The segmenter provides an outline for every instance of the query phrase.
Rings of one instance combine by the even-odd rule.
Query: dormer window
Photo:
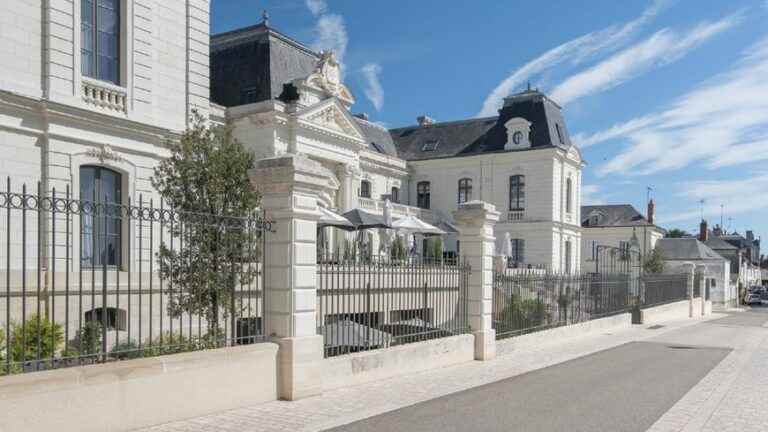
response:
[[[422,146],[422,151],[425,152],[432,152],[436,150],[439,144],[439,140],[430,140],[425,142],[424,142]]]
[[[531,123],[523,118],[517,117],[511,119],[504,124],[507,131],[507,142],[504,148],[506,150],[511,150],[526,149],[531,147],[530,137],[531,127]]]
[[[385,154],[385,153],[381,147],[375,142],[371,142],[371,144],[376,151],[380,153]]]
[[[601,217],[602,216],[598,213],[594,213],[589,216],[587,223],[588,226],[596,226],[600,225]]]

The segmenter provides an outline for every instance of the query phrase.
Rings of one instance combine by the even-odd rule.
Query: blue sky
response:
[[[268,10],[271,26],[313,47],[335,49],[342,58],[346,83],[357,97],[354,112],[366,112],[374,120],[391,127],[413,124],[420,113],[444,121],[494,114],[503,95],[523,89],[528,81],[562,105],[572,139],[580,144],[588,163],[584,177],[584,203],[631,203],[643,211],[647,187],[652,186],[660,225],[695,231],[702,211],[711,224],[719,223],[723,206],[725,227],[742,232],[751,228],[759,235],[768,235],[768,70],[768,0],[679,0],[501,1],[392,0],[382,1],[330,0],[212,0],[213,33],[261,22],[262,9]]]

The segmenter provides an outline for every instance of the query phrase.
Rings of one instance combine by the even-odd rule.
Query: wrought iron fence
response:
[[[318,296],[317,315],[317,332],[324,336],[325,356],[329,357],[462,334],[469,332],[468,309],[468,286],[470,267],[467,263],[412,257],[398,260],[380,256],[367,257],[363,260],[337,255],[328,255],[318,260],[317,271]]]
[[[640,304],[641,309],[689,299],[688,298],[688,276],[684,274],[647,274],[642,276],[643,286]]]
[[[595,265],[594,272],[600,274],[608,274],[612,275],[619,274],[632,274],[639,275],[642,271],[642,256],[638,250],[632,247],[628,243],[620,247],[601,245],[595,245],[592,252]],[[585,269],[586,272],[591,269]]]
[[[592,274],[580,275],[559,274],[536,272],[521,273],[504,270],[494,272],[493,297],[493,324],[497,339],[501,339],[555,327],[564,326],[630,311],[636,295],[630,276],[621,274],[611,275]]]
[[[43,193],[38,183],[36,193],[29,193],[25,185],[15,194],[8,179],[5,192],[0,192],[0,300],[0,375],[250,343],[261,339],[263,332],[263,256],[265,233],[271,230],[271,223],[257,214],[235,217],[177,211],[139,199],[139,203],[115,203],[95,196],[74,200],[70,191]]]

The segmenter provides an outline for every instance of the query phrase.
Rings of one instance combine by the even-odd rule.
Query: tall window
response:
[[[512,263],[521,264],[525,262],[525,239],[511,239],[511,254],[508,260]]]
[[[371,184],[368,180],[363,180],[362,182],[361,180],[360,191],[360,197],[367,198],[371,198]]]
[[[472,180],[468,178],[463,178],[458,181],[458,204],[464,203],[471,200],[472,192]]]
[[[120,85],[120,73],[120,0],[82,0],[81,5],[81,70],[83,75]]]
[[[423,181],[418,183],[417,184],[417,207],[425,209],[430,209],[430,190],[431,186],[429,181]]]
[[[391,189],[390,200],[391,202],[395,203],[399,203],[399,188],[395,187],[392,187]]]
[[[525,176],[521,175],[510,176],[509,197],[509,210],[513,211],[525,210]]]
[[[573,186],[571,177],[566,180],[566,213],[572,213],[572,190]]]
[[[565,242],[565,273],[569,275],[572,271],[572,242],[569,240]]]
[[[94,202],[99,205],[94,206],[92,210],[83,212],[81,216],[81,264],[86,267],[115,266],[120,265],[121,249],[122,223],[120,209],[116,206],[122,203],[121,189],[122,183],[121,174],[103,167],[93,166],[81,166],[80,171],[80,196],[82,201]]]

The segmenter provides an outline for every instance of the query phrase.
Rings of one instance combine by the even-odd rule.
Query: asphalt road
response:
[[[739,326],[761,326],[768,318],[767,310],[732,315],[715,321],[667,333],[649,342],[634,342],[530,373],[404,408],[337,428],[332,431],[406,431],[410,432],[431,431],[449,432],[458,431],[570,431],[610,431],[614,432],[645,431],[730,352],[729,337],[740,331]]]

